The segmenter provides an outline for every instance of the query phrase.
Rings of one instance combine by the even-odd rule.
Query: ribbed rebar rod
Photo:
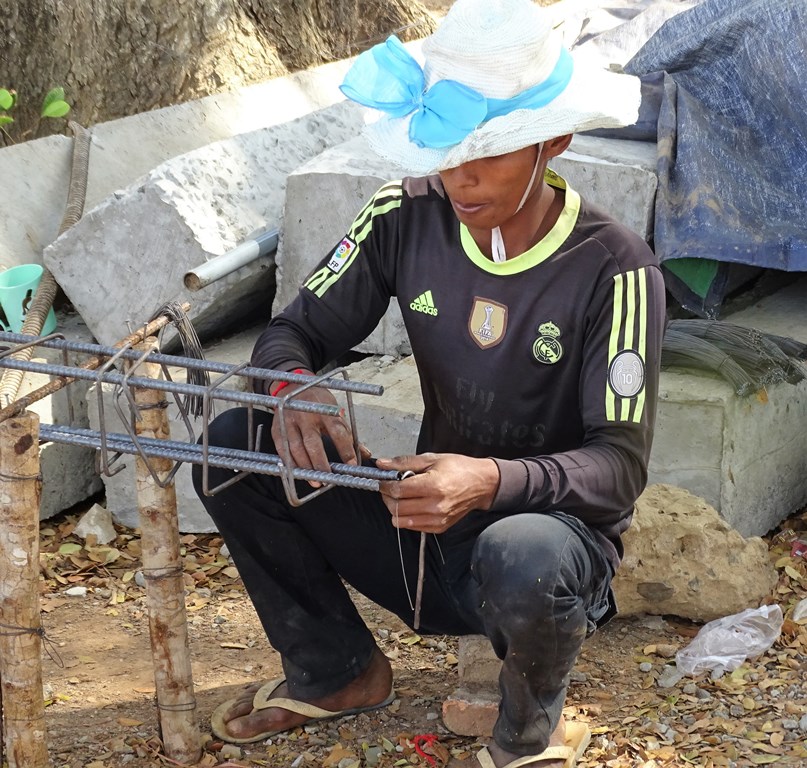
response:
[[[248,392],[218,388],[209,389],[203,386],[179,382],[156,380],[145,377],[126,377],[122,374],[111,371],[100,373],[65,365],[2,358],[0,362],[0,368],[19,369],[24,371],[96,381],[100,378],[103,383],[121,384],[148,389],[155,389],[176,394],[202,396],[209,392],[212,399],[274,408],[279,402],[279,398]],[[285,408],[312,413],[335,416],[340,415],[340,406],[291,399],[286,402]]]
[[[69,377],[61,377],[51,381],[14,401],[0,410],[0,422],[20,414],[28,409],[30,405],[51,395],[63,388],[76,379]],[[170,322],[170,318],[162,314],[119,342],[115,346],[116,351],[125,346],[138,343],[148,336],[154,335],[162,328]],[[96,356],[85,361],[79,367],[86,370],[92,370],[100,367],[103,361],[100,357]],[[187,312],[190,308],[190,304],[186,302],[181,305],[182,309]]]
[[[330,465],[333,473],[361,477],[383,481],[399,479],[399,473],[394,470],[384,470],[369,466],[360,466],[335,462]],[[277,464],[282,460],[278,455],[217,446],[209,446],[209,455],[219,458],[229,458],[250,461],[258,460]],[[72,427],[61,425],[44,425],[42,435],[47,430],[48,438],[57,441],[51,435],[60,434],[100,440],[101,431],[84,428]],[[174,440],[139,437],[139,441],[144,447],[151,446],[183,451],[196,450],[196,444]],[[123,433],[106,433],[107,441],[131,442],[130,437]]]
[[[294,480],[309,481],[378,492],[380,480],[312,470],[293,468],[292,473]],[[208,465],[243,472],[251,472],[276,476],[280,476],[282,470],[277,462],[237,459],[212,455],[208,457]],[[185,444],[182,450],[171,448],[161,449],[153,445],[147,445],[141,440],[146,455],[186,463],[203,464],[202,447],[197,445]],[[40,429],[40,436],[44,440],[97,449],[101,448],[100,432],[97,437],[74,434],[43,424]],[[107,447],[116,452],[140,456],[140,451],[130,438],[117,438],[107,435]],[[397,474],[393,473],[391,480],[397,478]]]
[[[119,349],[85,342],[77,342],[59,339],[53,339],[36,344],[43,347],[108,357],[116,355],[125,359],[135,360],[143,356],[132,350],[127,350],[121,353]],[[146,358],[146,362],[151,362],[196,370],[205,370],[215,373],[228,373],[239,366],[231,364],[157,353],[153,353]],[[247,367],[238,371],[238,375],[263,380],[281,380],[293,383],[308,383],[314,378],[310,375],[251,367]],[[326,388],[360,394],[377,395],[383,394],[383,386],[352,381],[335,377],[327,381]],[[0,332],[0,343],[5,342],[16,344],[30,343],[37,338],[21,334]]]

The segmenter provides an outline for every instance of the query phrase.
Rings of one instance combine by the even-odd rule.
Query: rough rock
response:
[[[630,615],[644,613],[660,615],[669,614],[700,621],[708,621],[758,605],[776,583],[776,575],[763,540],[756,537],[745,539],[722,519],[708,503],[683,489],[667,485],[651,485],[639,498],[631,527],[624,536],[625,556],[613,583],[621,615]]]
[[[495,654],[488,638],[483,635],[469,635],[459,637],[458,648],[458,668],[459,678],[462,684],[475,684],[482,683],[495,684],[498,680],[502,662]]]
[[[98,544],[106,544],[112,541],[116,538],[117,534],[114,528],[111,513],[99,504],[94,504],[80,519],[74,530],[75,535],[85,540],[91,535],[94,535]]]

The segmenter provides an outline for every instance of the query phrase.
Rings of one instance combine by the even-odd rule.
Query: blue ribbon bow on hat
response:
[[[409,139],[419,147],[442,149],[458,144],[483,122],[518,109],[533,109],[546,105],[562,92],[571,78],[574,61],[564,47],[554,70],[545,81],[509,99],[488,99],[475,90],[454,80],[440,80],[427,90],[423,70],[395,35],[385,41],[360,54],[339,88],[348,98],[365,106],[385,112],[394,118],[403,118],[410,114]]]

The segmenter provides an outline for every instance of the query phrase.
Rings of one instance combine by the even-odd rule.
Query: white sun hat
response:
[[[433,35],[422,42],[423,66],[417,61],[395,36],[359,55],[340,88],[348,98],[385,114],[364,130],[375,152],[415,174],[425,174],[458,166],[472,160],[504,154],[559,136],[586,130],[627,126],[637,121],[640,98],[639,78],[606,70],[569,53],[552,27],[552,15],[529,0],[457,0]]]

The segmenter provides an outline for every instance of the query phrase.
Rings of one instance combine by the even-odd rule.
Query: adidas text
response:
[[[438,310],[434,305],[433,299],[431,291],[427,291],[414,299],[410,304],[410,308],[415,311],[434,316],[438,316]]]

